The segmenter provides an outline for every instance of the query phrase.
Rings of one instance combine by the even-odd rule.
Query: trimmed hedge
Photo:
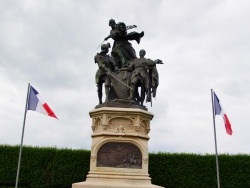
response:
[[[54,188],[70,188],[72,184],[76,182],[85,181],[89,169],[90,151],[86,150],[59,149],[55,148],[48,148],[28,147],[23,147],[21,165],[19,179],[19,187]],[[149,173],[152,179],[152,183],[158,185],[168,188],[188,188],[199,187],[206,188],[217,187],[215,160],[215,155],[181,154],[159,153],[151,153],[149,156]],[[250,155],[220,155],[219,160],[221,187],[228,188],[250,187]],[[14,187],[15,183],[19,151],[19,146],[0,146],[0,187]]]
[[[85,180],[87,174],[89,170],[90,151],[84,150],[76,150],[66,149],[27,147],[23,147],[22,152],[21,164],[19,176],[19,183],[20,187],[52,188],[55,187],[65,188],[69,188],[73,182],[79,182]],[[0,186],[13,186],[15,185],[18,160],[19,152],[19,146],[0,146]]]
[[[185,154],[175,154],[160,153],[156,154],[150,154],[149,173],[152,179],[152,183],[158,185],[168,188],[184,188],[191,187],[189,188],[197,187],[208,188],[217,187],[217,180],[215,155],[207,155]],[[220,181],[221,187],[226,188],[250,188],[250,155],[227,155],[219,155],[219,165]]]

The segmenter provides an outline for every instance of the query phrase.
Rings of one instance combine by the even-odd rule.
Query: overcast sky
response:
[[[214,141],[211,95],[210,89],[214,89],[222,104],[231,122],[233,131],[233,136],[227,136],[222,117],[216,116],[216,124],[218,152],[231,154],[250,153],[250,38],[250,1],[246,0],[161,0],[129,0],[125,1],[113,0],[98,1],[88,0],[45,0],[41,1],[27,0],[0,0],[0,7],[0,118],[0,144],[20,145],[28,83],[35,88],[58,116],[59,120],[31,111],[27,113],[24,141],[24,145],[46,147],[86,149],[91,149],[91,119],[88,113],[98,104],[98,100],[95,83],[95,73],[98,67],[94,62],[94,56],[100,51],[97,47],[109,33],[108,21],[112,18],[119,22],[124,22],[128,25],[138,25],[130,31],[145,32],[140,44],[131,42],[138,55],[139,49],[145,49],[147,58],[163,60],[164,65],[158,65],[160,80],[157,96],[152,107],[147,103],[148,110],[154,114],[151,126],[149,145],[149,152],[169,152],[207,154],[213,154],[215,150]],[[113,43],[112,38],[107,41]]]

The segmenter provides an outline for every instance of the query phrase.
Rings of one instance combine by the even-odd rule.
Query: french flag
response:
[[[36,89],[34,89],[31,85],[30,87],[28,99],[28,105],[27,110],[30,110],[38,112],[55,118],[58,119],[54,113],[48,105],[40,96],[40,95]]]
[[[215,115],[221,115],[223,118],[227,134],[232,135],[233,131],[232,131],[230,122],[222,107],[220,103],[220,101],[215,93],[216,92],[213,92],[214,106],[214,111]]]

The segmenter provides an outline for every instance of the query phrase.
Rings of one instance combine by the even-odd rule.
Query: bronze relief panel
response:
[[[100,147],[100,148],[97,154],[97,167],[103,167],[124,168],[130,168],[141,169],[142,167],[142,155],[140,149],[135,145],[131,143],[113,142],[109,142]]]

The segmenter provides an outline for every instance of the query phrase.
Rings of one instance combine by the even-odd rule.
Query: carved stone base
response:
[[[148,172],[148,142],[149,138],[148,134],[150,130],[150,121],[154,115],[147,111],[141,109],[127,108],[114,108],[105,107],[101,108],[97,108],[89,113],[92,118],[92,143],[91,152],[90,169],[85,182],[74,183],[71,188],[140,188],[160,188],[160,186],[152,185]]]
[[[75,183],[72,186],[72,188],[164,188],[159,186],[151,184],[151,182],[149,181],[145,182],[145,181],[134,180],[130,180],[126,179],[126,177],[121,178],[123,179],[106,179],[108,178],[103,179],[99,179],[95,178],[91,179],[88,178],[85,182]]]

